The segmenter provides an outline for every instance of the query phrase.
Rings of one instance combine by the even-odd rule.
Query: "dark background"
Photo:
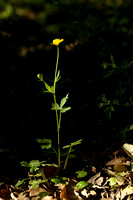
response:
[[[62,116],[61,137],[61,142],[62,146],[82,138],[84,143],[80,148],[81,152],[100,151],[115,143],[114,150],[121,147],[123,142],[132,142],[132,131],[129,131],[129,126],[133,124],[133,109],[132,105],[133,85],[132,77],[133,73],[132,56],[133,58],[133,4],[132,0],[114,0],[62,0],[22,0],[0,0],[0,55],[1,77],[1,112],[2,124],[1,129],[0,144],[1,170],[0,174],[1,180],[9,180],[20,175],[21,168],[19,162],[23,160],[31,160],[37,158],[41,151],[40,147],[36,142],[36,138],[51,138],[56,146],[57,136],[55,118],[55,113],[50,109],[53,102],[52,95],[42,93],[43,84],[37,80],[37,73],[43,73],[45,81],[53,80],[56,60],[56,47],[49,44],[56,38],[63,38],[64,42],[60,44],[60,53],[59,66],[61,73],[61,79],[57,85],[57,90],[58,102],[69,92],[69,98],[67,105],[73,108]],[[117,67],[112,66],[113,58]]]

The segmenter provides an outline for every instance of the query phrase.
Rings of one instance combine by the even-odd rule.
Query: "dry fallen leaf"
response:
[[[0,198],[2,198],[6,200],[7,200],[11,199],[10,194],[12,193],[8,190],[10,189],[1,189],[0,192]]]
[[[65,185],[60,195],[60,198],[64,200],[78,200],[79,198],[75,195],[74,190],[70,185]]]
[[[93,176],[87,181],[88,183],[95,184],[96,180],[96,179],[100,178],[101,174],[101,172],[96,173],[94,176]]]
[[[114,170],[117,172],[125,172],[129,170],[127,168],[124,164],[120,163],[122,164],[117,164],[114,166]]]
[[[110,166],[118,164],[123,162],[124,160],[125,162],[125,157],[122,156],[118,158],[116,157],[106,163],[106,166]]]
[[[122,190],[121,188],[121,199],[124,199],[125,196],[133,194],[133,186],[128,185],[125,189]]]

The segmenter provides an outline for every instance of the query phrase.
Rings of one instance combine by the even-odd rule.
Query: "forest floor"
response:
[[[89,154],[81,153],[68,167],[67,172],[61,174],[61,177],[66,177],[65,183],[55,182],[50,182],[49,186],[45,183],[41,183],[38,188],[33,188],[30,184],[26,184],[22,187],[16,187],[14,186],[18,179],[23,179],[27,172],[20,176],[20,174],[15,172],[12,167],[8,167],[8,173],[3,174],[3,180],[0,184],[0,200],[42,200],[68,200],[101,199],[107,200],[116,199],[118,200],[133,199],[133,190],[131,164],[131,159],[125,152],[122,147],[117,149],[115,143],[115,149],[113,144],[111,146],[103,151],[98,150],[87,153]],[[55,175],[55,169],[50,166],[46,166],[43,170],[47,178],[49,179]],[[3,156],[6,161],[9,154],[9,150],[5,148]],[[98,143],[104,147],[104,143]],[[28,178],[30,175],[28,172]],[[10,176],[6,178],[9,174]],[[8,154],[8,156],[4,156]]]

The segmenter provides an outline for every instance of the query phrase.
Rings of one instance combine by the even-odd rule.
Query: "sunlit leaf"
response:
[[[61,106],[60,108],[59,104],[55,103],[57,104],[52,103],[52,106],[51,110],[61,110]]]
[[[84,181],[81,181],[77,183],[76,186],[77,189],[82,189],[88,185],[88,182]]]
[[[79,139],[81,140],[77,140],[77,141],[72,143],[69,145],[64,146],[63,149],[68,148],[75,146],[79,144],[81,144],[81,143],[83,139]]]
[[[18,180],[18,181],[15,185],[15,187],[19,187],[20,186],[24,184],[22,183],[24,183],[26,179],[21,179],[23,180]]]
[[[43,92],[48,92],[53,93],[54,92],[53,87],[54,86],[49,86],[45,81],[44,83],[47,90]]]
[[[87,174],[87,172],[85,171],[77,171],[76,174],[77,174],[77,178],[82,178],[86,176]]]
[[[56,184],[60,183],[61,184],[65,184],[67,180],[67,178],[65,177],[59,177],[57,176],[50,179],[50,180]]]
[[[67,111],[71,109],[71,107],[65,107],[67,108],[63,108],[61,109],[61,113],[65,113]]]
[[[108,182],[109,180],[109,185],[112,187],[113,186],[117,183],[117,179],[118,178],[113,177],[109,178]]]
[[[38,179],[36,180],[30,180],[29,183],[31,186],[31,188],[37,189],[39,186],[39,184],[45,182],[44,180]]]
[[[79,139],[81,140],[77,140],[77,141],[70,144],[73,146],[80,144],[82,144],[80,143],[84,140],[83,139]]]
[[[39,160],[33,160],[31,161],[30,161],[29,165],[31,168],[30,167],[30,172],[33,173],[36,171],[37,171],[41,164]]]
[[[61,100],[60,105],[61,108],[64,106],[68,99],[68,95],[70,94],[68,94]]]

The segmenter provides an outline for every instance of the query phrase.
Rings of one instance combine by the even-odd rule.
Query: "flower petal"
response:
[[[64,39],[55,39],[52,41],[53,42],[49,44],[53,45],[58,46],[60,43],[64,41]]]

